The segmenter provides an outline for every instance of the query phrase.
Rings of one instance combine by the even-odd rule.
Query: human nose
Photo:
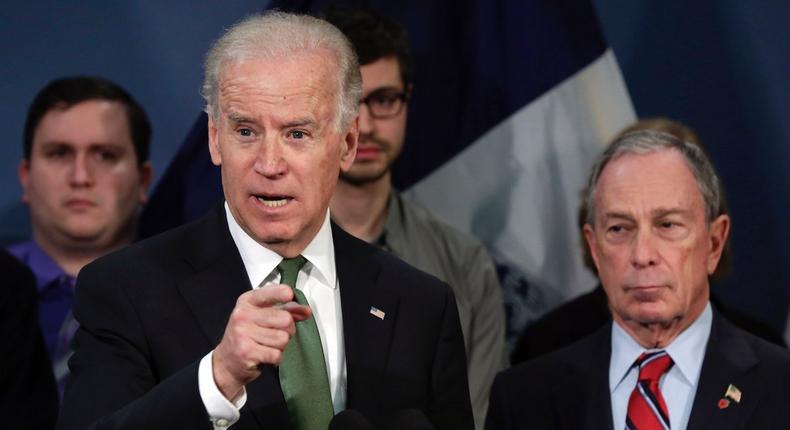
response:
[[[648,229],[641,229],[636,235],[634,239],[632,258],[632,263],[635,268],[644,268],[654,266],[658,263],[658,253],[656,239]]]
[[[276,178],[284,175],[287,170],[287,164],[285,160],[282,144],[273,139],[269,139],[262,142],[255,158],[254,170],[259,174],[268,178]]]
[[[89,158],[89,155],[85,153],[79,153],[73,159],[69,180],[73,187],[84,187],[91,186],[94,181],[94,170]]]

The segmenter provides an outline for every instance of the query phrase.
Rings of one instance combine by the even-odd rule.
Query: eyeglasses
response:
[[[371,117],[377,119],[384,119],[393,117],[399,114],[402,110],[408,98],[407,92],[397,90],[392,88],[382,88],[371,93],[360,101],[360,103],[367,105]]]

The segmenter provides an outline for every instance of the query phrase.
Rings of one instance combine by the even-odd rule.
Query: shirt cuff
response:
[[[246,388],[242,388],[242,392],[232,403],[224,396],[216,385],[213,376],[213,364],[212,362],[213,350],[200,360],[198,372],[198,383],[199,391],[202,401],[215,430],[223,430],[227,429],[238,421],[240,414],[239,410],[243,407],[246,402],[247,398]]]

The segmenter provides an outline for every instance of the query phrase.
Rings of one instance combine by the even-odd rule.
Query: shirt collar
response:
[[[700,316],[671,343],[667,347],[663,348],[671,358],[688,384],[694,386],[698,381],[712,324],[712,310],[709,301]],[[625,378],[636,360],[646,349],[640,345],[615,322],[612,326],[612,350],[610,363],[609,380],[610,391],[613,392]]]
[[[19,243],[9,247],[8,251],[29,267],[34,274],[37,282],[37,289],[40,293],[47,285],[52,285],[55,280],[68,279],[73,286],[73,278],[62,269],[56,263],[34,240],[25,242]]]
[[[227,201],[224,205],[229,229],[232,238],[238,249],[249,278],[251,286],[257,287],[272,273],[284,257],[260,244],[247,234],[237,222],[230,211]],[[327,210],[323,224],[314,238],[301,253],[311,265],[310,276],[316,276],[322,278],[323,284],[336,288],[336,274],[334,254],[334,250],[329,211]]]

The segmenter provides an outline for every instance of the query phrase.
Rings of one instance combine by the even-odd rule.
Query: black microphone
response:
[[[435,430],[435,428],[428,419],[423,412],[417,409],[406,409],[393,414],[390,420],[388,430]]]
[[[377,430],[362,414],[355,410],[347,409],[336,414],[329,423],[328,430]]]

